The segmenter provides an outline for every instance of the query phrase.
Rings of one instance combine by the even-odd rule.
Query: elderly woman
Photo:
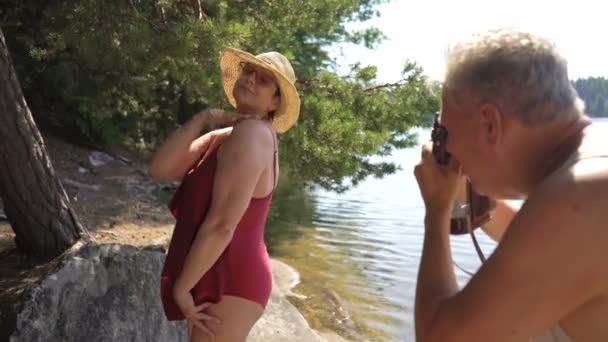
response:
[[[229,113],[219,110],[210,110],[198,114],[166,140],[155,154],[150,169],[155,178],[166,180],[181,179],[181,183],[169,206],[177,221],[161,277],[161,297],[168,320],[188,319],[190,341],[245,341],[254,324],[261,316],[270,297],[272,280],[269,258],[264,241],[264,227],[278,178],[277,133],[283,133],[295,124],[299,115],[300,101],[295,85],[295,76],[289,61],[278,52],[268,52],[255,56],[237,49],[226,49],[221,56],[220,64],[224,91],[235,112]],[[233,127],[216,130],[199,137],[200,131],[209,124],[232,124]]]

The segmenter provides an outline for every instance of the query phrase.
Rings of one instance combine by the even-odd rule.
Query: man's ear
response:
[[[498,107],[493,104],[489,103],[485,103],[480,106],[479,110],[480,116],[480,129],[484,140],[488,143],[494,145],[502,141],[503,137],[503,124],[504,126],[503,118],[500,111]]]

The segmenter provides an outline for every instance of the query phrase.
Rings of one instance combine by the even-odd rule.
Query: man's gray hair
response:
[[[450,91],[470,97],[479,103],[488,102],[497,105],[501,110],[516,116],[529,125],[533,125],[550,121],[558,115],[576,112],[582,115],[584,108],[583,103],[578,96],[569,79],[567,69],[567,62],[551,41],[533,33],[508,29],[491,30],[468,41],[460,42],[448,51],[446,76],[444,86]]]

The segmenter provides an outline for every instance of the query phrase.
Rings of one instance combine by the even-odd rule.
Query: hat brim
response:
[[[249,63],[265,69],[271,72],[277,81],[280,90],[281,102],[280,106],[274,113],[272,124],[277,133],[284,133],[296,123],[299,117],[300,105],[300,100],[298,92],[294,84],[271,64],[261,59],[257,58],[253,55],[244,51],[232,48],[228,48],[223,51],[220,61],[220,64],[223,86],[228,102],[236,109],[236,100],[233,93],[235,84],[241,73],[241,62]]]

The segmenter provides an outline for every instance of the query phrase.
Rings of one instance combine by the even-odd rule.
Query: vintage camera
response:
[[[439,164],[444,165],[448,164],[449,160],[451,156],[447,151],[445,147],[445,143],[448,135],[447,129],[439,124],[439,113],[435,113],[434,122],[431,137],[433,143],[432,148],[432,152],[436,159]]]
[[[451,225],[451,234],[459,235],[468,233],[486,223],[491,219],[490,212],[496,205],[494,200],[479,194],[474,191],[468,178],[466,184],[466,199],[464,203],[455,202],[452,214]],[[434,123],[431,135],[433,145],[432,152],[439,164],[444,165],[448,164],[451,156],[446,150],[445,145],[448,134],[447,128],[439,124],[439,113],[435,113]]]

